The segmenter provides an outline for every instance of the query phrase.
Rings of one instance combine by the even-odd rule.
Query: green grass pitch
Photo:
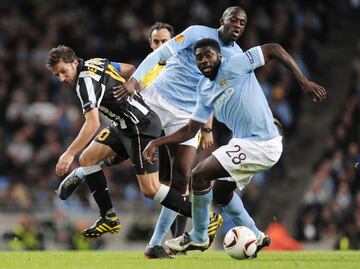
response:
[[[0,252],[0,268],[3,269],[40,269],[44,268],[51,269],[76,269],[80,268],[89,269],[93,268],[110,269],[178,269],[182,268],[191,269],[251,269],[270,269],[274,268],[279,269],[303,268],[310,269],[335,268],[344,269],[353,268],[360,269],[360,251],[348,251],[344,252],[334,251],[312,252],[264,252],[260,253],[258,258],[253,260],[235,260],[231,258],[223,251],[193,252],[187,255],[179,256],[173,259],[159,260],[152,260],[144,259],[142,252],[111,252],[101,251],[75,252],[69,251],[59,252],[44,251],[46,252]]]

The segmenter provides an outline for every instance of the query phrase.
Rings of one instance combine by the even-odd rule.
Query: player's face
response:
[[[236,10],[223,17],[220,21],[223,29],[223,33],[225,40],[229,40],[236,41],[242,34],[244,32],[247,21],[247,16],[244,12]]]
[[[212,80],[216,77],[221,61],[222,55],[211,47],[209,46],[204,46],[206,47],[201,47],[196,49],[195,52],[196,62],[197,66],[204,76]]]
[[[151,36],[149,40],[150,46],[153,50],[157,49],[159,47],[167,41],[171,39],[171,35],[169,31],[165,28],[161,28],[163,29],[155,29],[151,34]]]
[[[77,78],[77,71],[78,61],[76,60],[70,63],[65,63],[62,59],[54,66],[53,71],[54,75],[58,77],[60,81],[66,84],[66,85],[71,86],[75,85]]]

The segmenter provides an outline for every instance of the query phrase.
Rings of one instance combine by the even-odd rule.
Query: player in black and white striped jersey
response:
[[[111,62],[107,59],[95,58],[85,61],[77,57],[73,50],[69,47],[61,45],[49,51],[47,66],[61,81],[75,90],[81,102],[85,121],[77,137],[58,160],[55,171],[58,176],[62,176],[67,173],[75,155],[84,149],[79,158],[81,169],[75,169],[60,185],[60,198],[67,199],[70,195],[82,182],[76,172],[80,171],[85,174],[87,183],[100,210],[100,217],[93,226],[83,231],[83,235],[87,237],[97,237],[107,232],[114,233],[120,231],[120,222],[114,211],[108,190],[105,176],[101,169],[100,161],[118,155],[124,160],[130,158],[133,164],[141,190],[145,196],[151,198],[165,206],[187,216],[191,216],[191,205],[189,201],[184,199],[180,193],[160,183],[158,174],[159,166],[158,162],[150,163],[143,159],[141,154],[148,142],[159,137],[161,133],[161,124],[158,117],[145,103],[138,92],[133,98],[129,97],[122,101],[117,101],[112,94],[112,88],[124,82],[126,78],[130,77],[134,69],[132,65]],[[102,130],[90,144],[86,147],[100,127],[99,113],[103,114],[113,121],[112,125]]]

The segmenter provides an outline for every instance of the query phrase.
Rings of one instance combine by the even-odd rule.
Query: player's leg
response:
[[[82,232],[85,237],[98,237],[105,233],[115,233],[119,231],[121,227],[119,219],[116,215],[114,210],[108,189],[106,178],[102,170],[99,170],[86,175],[86,182],[100,210],[100,218],[95,223],[95,224]],[[115,155],[116,153],[107,145],[94,141],[84,150],[79,159],[81,167],[85,168],[91,166],[98,164],[101,160]]]
[[[214,200],[222,210],[224,212],[228,215],[236,226],[245,226],[253,231],[257,238],[259,238],[261,233],[256,226],[254,221],[248,213],[243,204],[242,200],[238,194],[234,193],[234,191],[237,187],[235,182],[224,180],[216,180],[213,186]]]
[[[178,212],[187,216],[191,216],[191,204],[188,198],[184,197],[176,190],[159,182],[159,176],[157,170],[156,163],[151,165],[145,163],[147,173],[142,173],[142,168],[135,166],[137,177],[142,193],[147,197],[163,205],[161,212],[152,237],[144,253],[146,258],[168,258],[170,257],[161,245],[163,237],[169,229],[175,218]]]
[[[258,252],[263,248],[270,245],[271,241],[270,237],[263,232],[258,229],[253,218],[249,214],[243,204],[242,200],[239,195],[233,192],[236,187],[236,183],[225,180],[219,180],[215,182],[213,187],[214,191],[214,199],[223,212],[228,215],[236,226],[245,226],[253,231],[257,239],[257,245],[258,247],[256,252],[252,258],[256,257]]]
[[[96,202],[100,208],[100,219],[91,227],[83,231],[83,235],[89,237],[96,237],[108,232],[118,232],[120,228],[120,223],[118,217],[115,215],[108,190],[105,176],[101,169],[98,171],[86,175],[86,181],[91,191]],[[128,139],[116,126],[111,126],[104,129],[96,136],[94,140],[82,154],[80,157],[80,163],[82,167],[92,166],[98,164],[101,160],[109,158],[116,155],[124,159],[128,158],[126,147]]]
[[[152,199],[162,205],[185,216],[191,217],[191,204],[189,200],[181,195],[179,192],[174,189],[159,182],[159,176],[157,171],[152,173],[144,174],[137,174],[137,178],[139,183],[140,188],[145,197]]]
[[[159,161],[152,163],[150,163],[142,158],[142,152],[150,141],[159,137],[160,135],[159,129],[160,127],[160,121],[156,121],[154,117],[152,124],[135,136],[131,136],[131,141],[125,145],[130,147],[127,151],[132,162],[135,170],[141,191],[147,197],[169,208],[186,216],[191,216],[191,204],[188,199],[186,199],[176,190],[164,184],[160,183],[159,178]]]
[[[194,136],[196,137],[179,145],[174,145],[170,147],[171,156],[173,157],[173,170],[171,183],[171,187],[177,190],[184,196],[188,197],[188,188],[190,180],[190,173],[193,166],[194,160],[196,156],[197,148],[197,144],[198,136]],[[187,220],[186,216],[178,215],[175,220],[173,225],[175,229],[174,230],[173,237],[178,237],[184,233]]]
[[[149,89],[144,94],[145,100],[152,110],[156,112],[160,119],[166,135],[167,135],[172,133],[186,124],[190,115],[182,111],[179,111],[171,105],[166,102],[158,93],[157,89]],[[184,216],[181,216],[172,210],[166,207],[162,207],[160,215],[158,219],[152,236],[145,254],[153,247],[157,246],[161,246],[163,239],[176,218],[179,218],[183,228],[185,225]],[[172,166],[172,173],[180,179],[179,183],[176,189],[186,196],[187,184],[187,179],[179,175],[180,168],[178,162],[175,166],[176,171],[174,170],[174,166]],[[170,150],[172,155],[170,159],[174,165],[175,153],[176,151]],[[176,182],[175,181],[171,176],[172,182]],[[162,160],[160,155],[160,165]],[[188,196],[184,199],[188,200]],[[187,175],[188,177],[189,172],[188,170]]]
[[[226,180],[218,180],[214,182],[213,189],[213,197],[218,206],[231,218],[234,224],[238,226],[241,225],[245,226],[251,229],[255,234],[260,242],[263,235],[263,233],[259,231],[255,224],[254,220],[251,217],[246,210],[243,204],[241,199],[234,191],[237,187],[235,182]],[[224,124],[220,122],[214,117],[213,122],[213,131],[214,139],[216,146],[220,146],[228,144],[232,137],[232,132]]]
[[[186,233],[182,236],[175,239],[166,241],[168,247],[177,251],[192,250],[196,249],[203,250],[207,249],[209,246],[208,230],[209,222],[210,206],[212,198],[211,180],[213,180],[222,177],[227,177],[229,175],[214,156],[210,156],[198,164],[192,172],[191,176],[192,180],[192,184],[193,198],[192,202],[193,230],[188,234]]]
[[[188,200],[187,192],[189,179],[189,175],[196,152],[196,138],[195,138],[185,142],[187,144],[177,145],[169,147],[170,154],[173,160],[171,188],[179,192],[183,197],[182,199]],[[146,250],[145,255],[157,246],[161,246],[163,240],[166,234],[174,223],[177,224],[175,230],[177,230],[179,234],[183,234],[186,223],[186,215],[178,215],[175,210],[174,210],[165,206],[162,208],[153,233]],[[172,133],[174,130],[170,128],[165,131]]]
[[[236,182],[237,187],[241,189],[247,185],[255,174],[266,170],[272,167],[279,159],[281,155],[282,149],[281,137],[279,136],[272,139],[264,141],[256,141],[244,139],[232,139],[228,145],[224,146],[213,152],[213,154],[221,163],[224,168]],[[254,221],[245,209],[241,200],[237,194],[231,195],[230,191],[233,187],[229,186],[227,193],[221,192],[223,196],[217,195],[218,202],[225,212],[230,215],[235,225],[243,225],[248,227],[254,232],[258,239],[257,243],[258,247],[257,251],[254,256],[256,258],[256,253],[264,247],[270,245],[270,238],[260,231],[257,228]],[[223,185],[228,183],[216,182],[221,186],[218,187],[226,190]]]

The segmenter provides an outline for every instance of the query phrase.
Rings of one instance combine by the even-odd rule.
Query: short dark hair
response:
[[[156,22],[150,27],[149,34],[149,38],[151,38],[152,33],[154,30],[167,29],[169,32],[171,37],[175,36],[174,35],[174,31],[173,26],[172,26],[169,24],[161,22]]]
[[[232,7],[228,7],[223,13],[222,18],[223,19],[230,14],[235,11],[243,12],[246,16],[246,12],[245,9],[240,6],[230,6]]]
[[[55,67],[55,65],[59,63],[60,60],[62,60],[66,63],[70,63],[74,61],[75,59],[79,59],[78,58],[75,53],[70,47],[63,45],[59,45],[55,48],[53,48],[49,51],[47,60],[46,64],[47,68],[51,68]]]
[[[194,49],[194,53],[196,50],[196,49],[208,46],[212,48],[217,52],[220,53],[221,51],[219,43],[215,40],[210,38],[205,38],[200,40],[195,44]]]

